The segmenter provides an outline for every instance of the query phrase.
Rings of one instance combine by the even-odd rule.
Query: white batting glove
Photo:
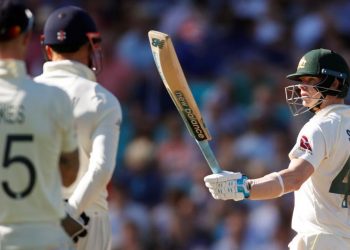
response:
[[[249,188],[248,190],[247,176],[243,175],[239,172],[222,171],[224,172],[209,175],[204,178],[205,185],[209,190],[215,200],[216,199],[227,200],[232,199],[236,201],[239,201],[249,197],[250,193]]]

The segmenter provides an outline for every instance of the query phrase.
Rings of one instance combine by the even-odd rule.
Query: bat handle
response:
[[[222,170],[219,165],[213,152],[207,140],[200,141],[196,140],[196,141],[204,156],[210,168],[213,173],[218,173],[222,172]]]

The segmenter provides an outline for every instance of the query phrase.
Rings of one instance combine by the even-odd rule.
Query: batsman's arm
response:
[[[305,181],[313,174],[314,170],[313,166],[307,161],[303,159],[292,159],[288,167],[287,168],[276,173],[272,173],[260,178],[248,180],[250,183],[250,200],[259,200],[270,199],[278,197],[286,193],[292,192],[298,190]]]

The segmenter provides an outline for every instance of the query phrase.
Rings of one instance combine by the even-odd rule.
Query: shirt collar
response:
[[[331,104],[333,105],[329,105],[317,112],[314,117],[320,117],[324,116],[328,113],[335,109],[342,108],[346,108],[350,106],[343,104]]]
[[[79,75],[79,76],[87,79],[92,81],[96,81],[96,77],[93,71],[88,67],[86,65],[76,61],[68,60],[62,60],[58,61],[49,61],[44,63],[43,69],[43,73],[46,74],[52,72],[62,71],[66,74]]]

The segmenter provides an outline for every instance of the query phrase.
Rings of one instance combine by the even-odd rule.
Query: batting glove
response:
[[[238,172],[223,171],[223,172],[206,176],[204,180],[206,186],[213,197],[215,199],[227,200],[232,199],[236,201],[239,201],[249,197],[250,193],[247,181],[248,177]]]

